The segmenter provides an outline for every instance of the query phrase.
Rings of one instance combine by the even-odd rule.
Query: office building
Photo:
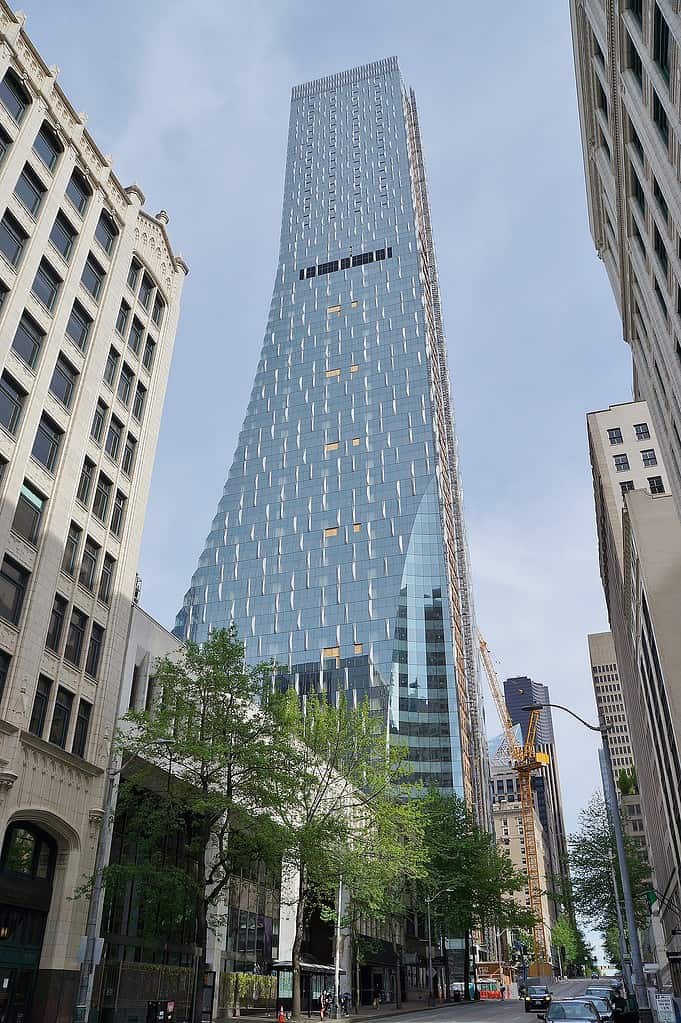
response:
[[[599,722],[608,726],[612,764],[616,782],[620,771],[630,771],[634,766],[629,730],[613,638],[611,632],[588,635],[588,641],[592,678]]]
[[[567,839],[564,818],[558,764],[551,709],[545,706],[540,714],[537,729],[536,748],[549,756],[549,763],[533,775],[532,783],[536,798],[538,812],[545,832],[551,876],[561,879],[563,907],[557,906],[554,911],[558,913],[564,909],[568,914],[573,915],[572,900],[568,869]],[[520,726],[523,742],[526,740],[530,714],[525,707],[535,704],[545,704],[550,702],[550,694],[547,686],[524,676],[505,679],[504,684],[505,700],[512,722]],[[557,890],[557,886],[553,885],[551,890]]]
[[[406,745],[413,778],[476,802],[476,771],[484,754],[472,711],[480,706],[476,669],[477,658],[440,299],[415,97],[404,87],[396,59],[390,58],[293,88],[280,248],[270,313],[254,385],[227,482],[174,631],[199,642],[213,629],[236,623],[250,660],[276,659],[279,685],[295,687],[302,697],[311,692],[369,700],[395,740]]]
[[[621,314],[624,340],[631,346],[635,397],[646,400],[664,458],[677,508],[681,508],[681,191],[677,171],[681,142],[679,96],[673,75],[678,63],[681,25],[676,4],[669,0],[571,0],[573,42],[590,226],[599,257],[603,260]]]
[[[681,994],[681,946],[678,934],[679,858],[678,807],[680,784],[676,738],[674,685],[669,685],[676,671],[679,639],[672,625],[678,606],[681,571],[681,527],[669,488],[667,471],[646,402],[631,402],[587,415],[587,422],[594,491],[600,568],[616,658],[602,663],[616,663],[640,798],[633,801],[634,819],[643,821],[654,887],[660,894],[657,906],[661,928],[654,926],[661,984],[673,984],[675,991]]]
[[[73,895],[92,870],[132,602],[145,508],[186,267],[169,245],[166,214],[148,215],[138,186],[123,188],[56,80],[24,31],[22,16],[0,1],[0,486],[0,841],[0,1016],[26,1021],[70,1021],[79,969],[78,953],[88,902]]]

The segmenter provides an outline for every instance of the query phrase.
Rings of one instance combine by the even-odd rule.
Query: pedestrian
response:
[[[506,989],[504,984],[503,983],[500,985],[501,999],[502,1000],[504,1000],[505,996],[505,991]]]
[[[349,1017],[350,1013],[349,1011],[350,1007],[350,994],[346,991],[341,998],[341,1006],[342,1012],[344,1016]]]
[[[329,993],[325,987],[320,997],[320,1019],[324,1020],[326,1015],[329,1003]]]

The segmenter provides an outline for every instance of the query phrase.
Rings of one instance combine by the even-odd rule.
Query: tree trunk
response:
[[[305,867],[301,863],[299,875],[298,897],[296,906],[295,933],[292,951],[292,1019],[297,1020],[301,1018],[301,985],[300,956],[304,931],[306,885],[305,880]]]
[[[464,939],[464,951],[463,974],[463,979],[464,989],[463,996],[466,1001],[470,1000],[470,949],[469,932],[466,928]]]
[[[201,1019],[203,1007],[203,985],[206,962],[207,920],[207,906],[205,898],[199,898],[197,908],[196,931],[196,945],[199,950],[196,964],[193,1018],[193,1023],[201,1023]]]

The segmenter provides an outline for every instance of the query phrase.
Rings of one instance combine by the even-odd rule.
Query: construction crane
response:
[[[505,737],[512,766],[517,773],[523,826],[530,907],[535,919],[533,930],[536,962],[533,971],[541,976],[551,974],[550,953],[546,943],[542,897],[540,881],[532,786],[531,779],[533,773],[549,763],[549,755],[537,750],[535,744],[540,709],[531,710],[524,744],[518,741],[516,734],[487,644],[482,635],[478,631],[478,640],[483,663]]]

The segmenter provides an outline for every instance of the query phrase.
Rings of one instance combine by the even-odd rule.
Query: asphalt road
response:
[[[407,1023],[538,1023],[536,1014],[525,1012],[523,1002],[518,999],[501,1001],[483,1000],[470,1004],[457,1004],[440,1007],[429,1010],[421,1010],[382,1018]],[[587,987],[598,982],[585,979],[557,982],[552,989],[554,999],[580,997]]]

